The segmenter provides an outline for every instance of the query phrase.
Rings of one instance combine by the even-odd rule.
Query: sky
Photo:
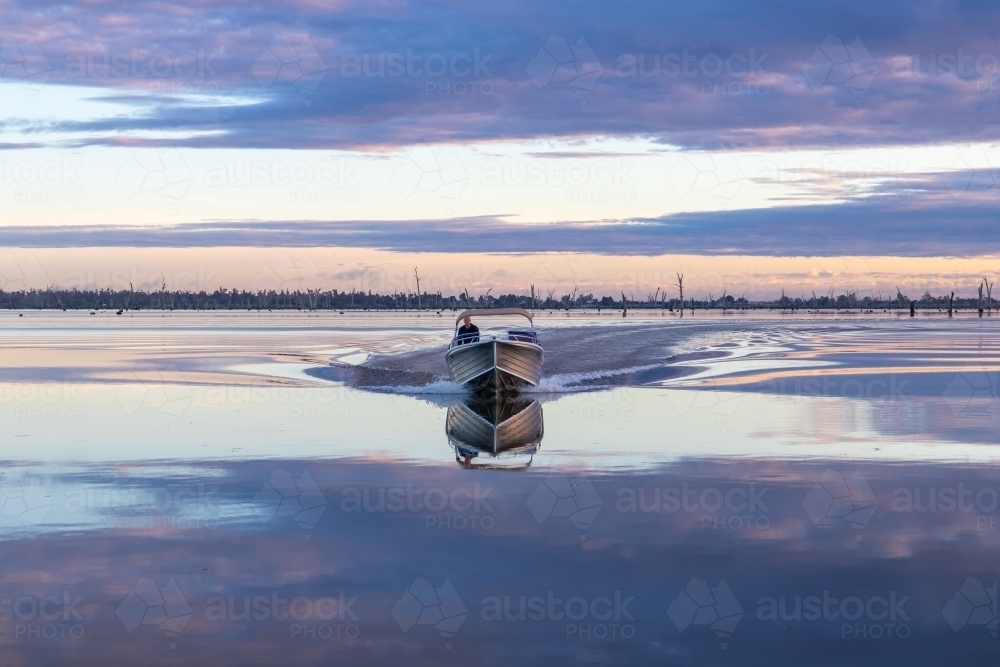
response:
[[[991,2],[663,3],[645,1],[574,4],[421,2],[172,3],[110,0],[71,3],[6,1],[0,41],[0,289],[70,283],[86,276],[177,274],[196,264],[230,288],[307,279],[313,288],[350,288],[350,276],[419,264],[425,274],[481,276],[477,289],[519,293],[555,267],[591,267],[548,280],[607,294],[652,290],[686,267],[734,294],[748,287],[729,275],[754,275],[752,298],[811,291],[892,292],[899,283],[972,295],[981,276],[998,270],[1000,75],[1000,5]]]

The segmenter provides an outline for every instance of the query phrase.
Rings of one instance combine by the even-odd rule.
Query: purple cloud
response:
[[[98,133],[134,130],[176,130],[214,134],[171,140],[185,145],[244,147],[393,147],[429,142],[595,135],[647,135],[671,144],[694,147],[836,146],[978,140],[996,134],[1000,88],[997,46],[990,27],[1000,18],[1000,7],[987,3],[898,2],[768,7],[741,3],[680,6],[643,2],[574,4],[573,9],[507,2],[502,9],[453,2],[340,5],[335,9],[306,2],[283,6],[239,6],[220,2],[182,6],[151,3],[43,4],[40,12],[19,0],[4,27],[4,81],[34,80],[87,86],[135,103],[140,112],[95,121],[65,122],[58,128],[84,133],[83,143],[121,143]]]
[[[507,222],[503,216],[403,221],[253,221],[216,221],[157,227],[99,226],[28,226],[4,228],[4,244],[17,247],[302,247],[335,246],[422,252],[531,252],[572,251],[619,255],[652,255],[674,253],[709,255],[820,256],[863,255],[923,256],[968,256],[1000,252],[1000,241],[982,232],[996,223],[996,203],[969,197],[963,202],[926,195],[902,204],[873,199],[843,204],[799,206],[766,209],[677,214],[655,218],[535,224]]]

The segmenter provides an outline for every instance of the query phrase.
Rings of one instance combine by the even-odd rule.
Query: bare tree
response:
[[[531,284],[533,285],[530,285],[531,297],[531,307],[533,311],[536,307],[535,294],[535,285]]]
[[[422,308],[421,298],[420,281],[419,275],[417,267],[414,267],[414,274],[416,282],[417,292],[418,310]]]
[[[680,303],[679,312],[681,317],[683,317],[684,300],[683,291],[683,274],[676,273],[677,278],[677,282],[675,284],[679,290],[679,297]]]
[[[984,276],[983,281],[986,287],[987,297],[987,303],[986,307],[988,316],[992,315],[991,314],[992,308],[992,299],[991,295],[993,283],[988,282]]]
[[[623,317],[626,317],[627,313],[627,300],[624,294],[624,292],[621,292],[622,299],[623,313]]]

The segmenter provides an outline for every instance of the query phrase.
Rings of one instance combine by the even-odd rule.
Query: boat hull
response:
[[[451,380],[456,383],[465,385],[477,390],[507,391],[529,386],[537,386],[540,380],[543,355],[542,347],[530,343],[501,340],[488,340],[453,347],[446,355]]]
[[[544,434],[543,420],[541,406],[537,401],[507,401],[499,396],[493,401],[472,400],[468,403],[449,407],[446,419],[446,432],[452,445],[469,454],[481,452],[496,456],[502,453],[537,448]]]

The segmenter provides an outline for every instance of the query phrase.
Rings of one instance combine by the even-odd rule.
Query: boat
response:
[[[456,320],[455,335],[449,346],[446,356],[450,377],[453,382],[467,386],[475,390],[508,391],[531,386],[537,386],[540,380],[544,349],[539,345],[531,313],[521,308],[468,309],[459,314]],[[460,333],[463,320],[467,317],[493,317],[510,315],[523,317],[528,320],[528,327],[464,335]]]
[[[445,428],[449,443],[454,448],[456,461],[465,468],[494,468],[517,469],[529,467],[540,445],[544,432],[542,408],[539,401],[501,393],[493,393],[489,395],[477,394],[462,403],[448,407]]]

